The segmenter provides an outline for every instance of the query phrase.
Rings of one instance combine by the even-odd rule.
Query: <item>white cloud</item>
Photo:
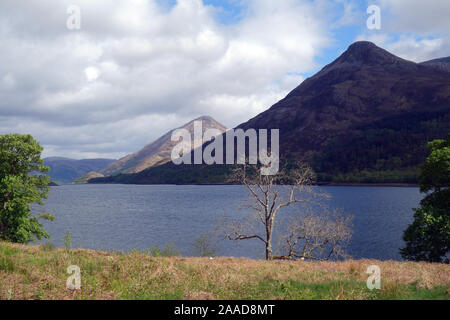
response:
[[[398,40],[388,45],[388,48],[394,53],[400,56],[413,61],[417,62],[421,62],[435,58],[441,57],[439,53],[443,47],[444,41],[442,38],[428,39],[418,39],[411,37],[403,36]]]
[[[357,23],[362,24],[364,21],[364,12],[359,9],[358,5],[355,1],[347,0],[336,0],[336,5],[339,5],[343,7],[343,13],[338,19],[338,20],[334,22],[333,27],[336,28],[357,24]]]
[[[328,43],[326,25],[314,3],[308,0],[286,0],[281,2],[268,0],[250,0],[241,20],[236,24],[222,25],[215,21],[215,9],[205,5],[199,0],[180,0],[170,11],[160,7],[155,0],[112,1],[106,0],[33,0],[27,1],[3,0],[0,4],[0,132],[26,132],[32,134],[46,146],[46,155],[91,156],[119,156],[136,150],[167,131],[203,114],[211,115],[228,126],[234,126],[249,119],[275,103],[303,80],[298,74],[310,71],[317,67],[314,58]],[[81,8],[81,30],[66,29],[67,7],[73,3]]]
[[[138,149],[167,131],[201,115],[210,115],[230,127],[240,124],[271,106],[304,80],[302,74],[318,69],[314,58],[336,43],[329,37],[331,29],[335,34],[340,26],[365,26],[366,11],[354,0],[246,0],[238,21],[224,25],[217,22],[217,8],[204,5],[201,0],[179,0],[175,7],[168,9],[161,6],[157,0],[26,0],[1,0],[0,6],[0,133],[9,132],[31,133],[44,144],[46,155],[59,155],[79,158],[97,156],[118,157]],[[450,54],[450,0],[425,1],[417,0],[378,0],[382,10],[382,31],[366,32],[357,39],[368,39],[406,59],[422,61]],[[67,30],[67,7],[74,4],[81,8],[81,30]]]
[[[92,82],[98,79],[100,75],[99,72],[99,70],[95,67],[88,67],[84,70],[86,78],[88,82]]]
[[[434,0],[430,1],[416,0],[379,0],[382,9],[387,15],[388,20],[385,21],[389,24],[386,27],[390,29],[408,33],[413,33],[421,35],[426,35],[430,33],[439,33],[446,32],[448,35],[448,30],[450,30],[450,20],[448,17],[450,10],[450,1],[446,0]]]
[[[368,32],[358,37],[358,40],[367,40],[372,41],[397,55],[409,60],[420,62],[436,58],[444,57],[450,55],[450,21],[448,14],[450,11],[450,1],[446,0],[435,0],[431,1],[413,0],[378,0],[382,10],[382,28],[380,32]]]

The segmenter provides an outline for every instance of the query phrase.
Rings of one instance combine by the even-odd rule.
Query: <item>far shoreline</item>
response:
[[[409,183],[327,183],[323,182],[325,183],[318,183],[314,185],[317,186],[337,186],[356,187],[404,187],[419,188],[419,184]]]
[[[414,188],[419,188],[419,184],[409,183],[348,183],[326,182],[320,182],[312,185],[322,187],[322,186],[339,187],[391,187]],[[57,186],[72,185],[135,185],[139,186],[148,185],[173,186],[228,186],[237,185],[239,184],[219,183],[196,183],[176,184],[170,183],[166,184],[162,183],[149,184],[129,183],[89,183],[79,184],[69,183],[67,184],[62,184]]]

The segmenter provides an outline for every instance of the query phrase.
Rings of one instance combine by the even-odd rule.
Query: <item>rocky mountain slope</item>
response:
[[[86,184],[91,179],[97,178],[101,178],[105,177],[104,175],[98,172],[95,172],[94,171],[87,173],[87,174],[72,181],[72,184]]]
[[[195,121],[202,121],[203,132],[209,129],[217,129],[224,133],[227,129],[227,128],[209,116],[204,116],[193,120],[179,128],[172,130],[153,142],[149,144],[140,150],[132,154],[126,156],[110,164],[104,169],[99,172],[106,176],[111,176],[119,174],[136,173],[140,172],[148,168],[164,164],[171,161],[171,153],[173,148],[178,142],[171,141],[172,132],[178,129],[186,129],[193,134]]]
[[[450,57],[448,57],[444,58],[436,59],[420,63],[422,65],[432,67],[439,70],[443,71],[450,72]]]

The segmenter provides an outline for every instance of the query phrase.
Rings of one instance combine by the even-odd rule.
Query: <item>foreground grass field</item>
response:
[[[264,261],[230,258],[216,258],[212,260],[208,258],[154,257],[146,253],[135,252],[127,254],[103,252],[88,250],[74,250],[56,249],[50,246],[27,246],[0,242],[0,299],[257,299],[450,299],[450,265],[437,264],[367,260],[338,262],[312,262]],[[67,268],[70,264],[80,266],[82,289],[73,291],[66,289]],[[367,276],[366,271],[369,265],[378,265],[381,269],[381,290],[368,290],[366,284]]]

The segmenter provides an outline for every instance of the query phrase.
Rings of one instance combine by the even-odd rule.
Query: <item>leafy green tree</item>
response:
[[[43,149],[40,145],[31,135],[12,134],[0,135],[0,240],[4,240],[21,243],[26,243],[44,237],[49,237],[38,220],[41,219],[53,220],[55,218],[49,214],[44,214],[37,217],[31,213],[31,204],[35,203],[42,205],[44,199],[48,197],[50,179],[45,173],[49,171],[48,167],[44,166],[41,157],[41,153]]]
[[[415,209],[414,222],[405,230],[403,238],[406,243],[406,247],[400,250],[403,257],[408,260],[438,262],[449,262],[448,255],[450,248],[450,137],[450,133],[446,140],[436,140],[429,143],[427,148],[431,149],[431,153],[420,170],[419,178],[420,192],[428,194],[421,202],[420,208]]]

